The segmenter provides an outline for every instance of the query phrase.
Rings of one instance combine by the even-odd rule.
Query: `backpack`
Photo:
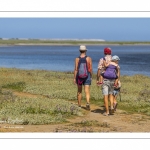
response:
[[[78,74],[77,72],[78,78],[82,79],[86,79],[88,77],[88,73],[87,60],[86,61],[87,56],[86,56],[82,58],[80,57],[79,56],[78,70]]]
[[[117,79],[117,66],[113,65],[110,64],[106,69],[104,73],[103,77],[107,79]]]

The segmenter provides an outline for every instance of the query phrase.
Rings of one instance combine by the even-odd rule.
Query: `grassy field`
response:
[[[0,105],[0,121],[9,123],[18,124],[44,124],[61,123],[66,122],[66,119],[71,117],[78,116],[82,116],[84,112],[82,109],[77,107],[76,93],[77,91],[76,85],[73,84],[73,72],[59,72],[40,70],[22,70],[13,68],[9,69],[5,68],[0,68]],[[121,90],[121,102],[118,96],[119,109],[126,110],[127,113],[140,113],[150,115],[150,77],[139,75],[132,76],[121,76],[122,87]],[[96,87],[96,75],[94,75],[91,87],[91,103],[97,105],[103,105],[103,98],[100,87]],[[85,99],[85,95],[83,91],[83,97],[82,104],[86,103]]]

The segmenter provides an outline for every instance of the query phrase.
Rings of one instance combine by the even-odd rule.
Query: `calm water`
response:
[[[40,69],[44,70],[63,71],[73,71],[74,69],[74,62],[75,58],[79,56],[79,46],[10,46],[6,47],[0,47],[0,67],[14,68],[29,69]],[[145,75],[150,76],[150,45],[142,46],[109,46],[112,48],[113,54],[113,55],[117,55],[119,56],[121,60],[120,59],[121,74],[124,75],[130,75],[141,74]],[[88,50],[87,55],[91,56],[91,57],[93,61],[93,70],[95,74],[97,70],[97,66],[100,58],[103,57],[103,50],[105,46],[87,46]]]

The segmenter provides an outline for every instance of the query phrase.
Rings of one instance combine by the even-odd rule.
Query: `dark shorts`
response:
[[[114,89],[113,94],[114,95],[118,95],[120,91],[120,88],[116,89]]]
[[[76,77],[76,83],[79,85],[91,85],[91,77],[90,73],[88,73],[88,77],[84,79],[79,79],[81,78]]]

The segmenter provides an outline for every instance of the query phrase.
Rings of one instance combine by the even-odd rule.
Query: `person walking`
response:
[[[103,114],[103,115],[107,116],[113,113],[114,111],[114,101],[113,103],[114,99],[113,93],[114,89],[114,84],[116,80],[117,76],[119,80],[120,76],[120,68],[117,64],[119,60],[120,60],[118,56],[116,56],[116,55],[112,57],[111,54],[111,48],[106,47],[105,49],[104,47],[104,51],[105,57],[100,59],[99,64],[98,62],[97,79],[97,85],[102,85],[102,93],[104,97],[104,101],[105,111]],[[113,70],[115,70],[116,76],[114,76],[114,74],[115,73],[112,73],[108,72]],[[111,111],[109,113],[109,100],[110,102],[110,107]],[[106,62],[103,61],[106,60],[107,60],[107,67],[105,67]],[[99,82],[99,78],[101,78],[100,83]],[[112,66],[111,62],[112,61],[113,61],[112,63],[114,63]],[[113,75],[113,77],[111,75],[109,78],[109,74],[112,75]],[[108,70],[106,69],[109,68]],[[109,65],[110,63],[110,67]]]
[[[102,93],[104,95],[104,99],[105,111],[103,115],[107,116],[113,113],[114,113],[114,108],[113,104],[114,105],[113,101],[114,101],[113,93],[114,89],[114,84],[116,80],[117,77],[119,80],[120,76],[120,68],[118,64],[118,62],[120,59],[119,57],[115,55],[114,57],[113,55],[111,62],[106,69],[103,75]],[[109,109],[109,100],[110,102],[110,112]]]
[[[106,68],[105,66],[107,63],[108,65],[111,60],[112,56],[111,55],[112,51],[111,48],[107,47],[105,48],[104,49],[104,56],[102,59],[101,57],[98,64],[97,75],[97,82],[96,82],[98,86],[103,84],[103,76],[102,76]]]
[[[118,79],[117,87],[114,88],[113,95],[113,103],[114,111],[116,111],[118,105],[117,98],[120,93],[121,85],[120,79],[119,81]]]
[[[90,110],[90,87],[92,80],[92,74],[93,70],[92,65],[92,61],[91,57],[90,57],[86,55],[87,49],[85,45],[81,45],[79,49],[80,55],[79,57],[75,58],[75,62],[74,65],[75,63],[74,72],[74,83],[77,84],[77,94],[78,106],[81,107],[82,92],[82,88],[84,85],[84,90],[86,97],[86,103],[87,101],[86,108],[88,110]]]

